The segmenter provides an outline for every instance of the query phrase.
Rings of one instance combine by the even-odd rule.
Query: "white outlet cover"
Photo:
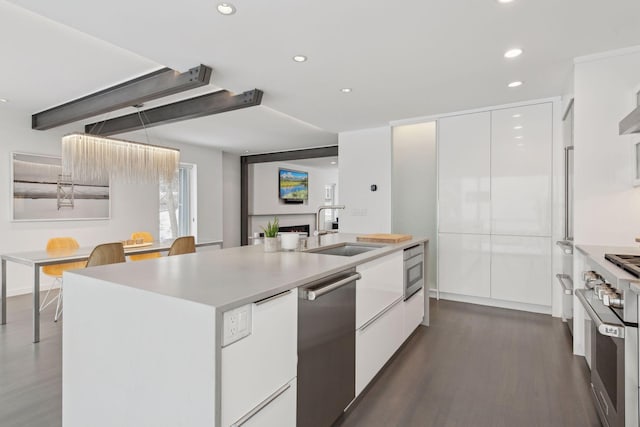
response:
[[[222,346],[225,347],[251,334],[252,316],[252,304],[249,304],[223,313],[223,339]]]

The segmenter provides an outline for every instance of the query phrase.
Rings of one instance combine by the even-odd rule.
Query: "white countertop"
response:
[[[389,244],[365,253],[349,257],[301,252],[286,252],[264,253],[262,244],[170,257],[97,267],[65,273],[89,277],[125,286],[213,306],[222,311],[253,302],[302,285],[402,249],[429,241],[425,238],[416,238],[397,244]],[[321,244],[317,245],[317,237],[309,237],[308,249],[356,241],[357,235],[339,233],[321,236]]]
[[[618,281],[623,281],[630,282],[637,292],[640,288],[640,279],[632,275],[604,258],[605,253],[640,255],[640,247],[625,247],[605,246],[583,245],[576,245],[576,248],[582,253],[586,255],[595,263],[600,267],[605,270]]]

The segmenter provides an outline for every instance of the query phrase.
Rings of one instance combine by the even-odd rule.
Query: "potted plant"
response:
[[[278,249],[278,244],[277,237],[279,229],[279,222],[277,217],[274,217],[273,222],[269,221],[266,227],[261,227],[264,233],[264,252],[276,252]]]

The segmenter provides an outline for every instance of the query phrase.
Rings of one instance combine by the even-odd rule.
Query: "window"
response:
[[[159,187],[159,237],[161,241],[170,240],[180,236],[191,235],[195,235],[196,228],[196,211],[196,165],[188,164],[180,164],[172,182],[161,181]]]

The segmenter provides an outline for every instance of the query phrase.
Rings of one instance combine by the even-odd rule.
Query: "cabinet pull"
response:
[[[403,299],[404,298],[400,297],[387,307],[377,314],[358,329],[360,332],[364,332],[363,331],[374,323],[386,313],[390,310],[398,303],[402,301]]]
[[[257,305],[261,305],[266,303],[284,296],[289,294],[293,291],[292,290],[288,290],[282,292],[263,299],[259,300],[254,303]]]
[[[255,407],[249,412],[247,414],[231,425],[231,427],[239,427],[243,425],[281,395],[291,387],[291,383],[287,383]]]
[[[572,295],[573,293],[573,284],[572,280],[570,276],[566,274],[559,273],[555,275],[557,279],[560,283],[563,289],[564,294],[568,295]]]

